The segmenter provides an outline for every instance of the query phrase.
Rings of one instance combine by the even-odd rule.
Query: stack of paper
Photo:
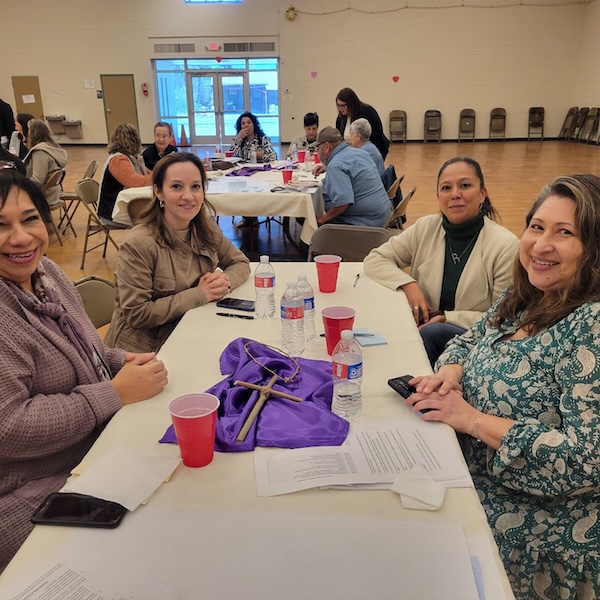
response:
[[[427,471],[436,481],[444,483],[448,487],[473,487],[473,482],[464,462],[451,437],[452,432],[445,424],[410,420],[390,422],[375,422],[351,425],[350,431],[344,445],[337,447],[315,447],[292,450],[257,449],[254,454],[255,472],[258,496],[272,496],[316,487],[349,486],[360,488],[390,488],[397,474],[417,469]]]

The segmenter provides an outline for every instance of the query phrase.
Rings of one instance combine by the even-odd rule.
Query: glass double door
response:
[[[220,145],[228,149],[232,139],[236,135],[235,123],[240,114],[244,112],[249,103],[248,77],[246,72],[198,72],[187,74],[188,80],[189,107],[191,107],[191,136],[190,143],[204,145]]]

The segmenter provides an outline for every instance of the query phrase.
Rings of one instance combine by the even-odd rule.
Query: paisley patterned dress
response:
[[[513,340],[505,339],[519,329],[519,322],[505,322],[500,330],[489,325],[486,318],[495,313],[497,302],[480,322],[447,346],[436,366],[453,363],[463,365],[463,394],[468,402],[485,413],[517,420],[502,439],[500,448],[495,450],[467,435],[461,440],[467,462],[496,540],[515,595],[519,599],[600,599],[600,302],[582,305],[565,318],[539,335]]]

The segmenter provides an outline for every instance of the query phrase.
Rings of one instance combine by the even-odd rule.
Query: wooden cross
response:
[[[236,438],[236,442],[243,442],[263,406],[270,396],[275,396],[284,398],[298,402],[302,402],[304,399],[272,389],[279,376],[274,374],[268,384],[262,386],[242,381],[236,380],[233,385],[238,385],[261,392],[253,408]]]

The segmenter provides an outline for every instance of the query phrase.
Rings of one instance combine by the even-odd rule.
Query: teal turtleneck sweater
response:
[[[485,213],[480,213],[474,219],[458,225],[450,223],[444,215],[442,215],[442,225],[446,233],[446,242],[445,261],[440,302],[440,310],[455,310],[455,295],[460,278],[481,230],[484,224]]]

